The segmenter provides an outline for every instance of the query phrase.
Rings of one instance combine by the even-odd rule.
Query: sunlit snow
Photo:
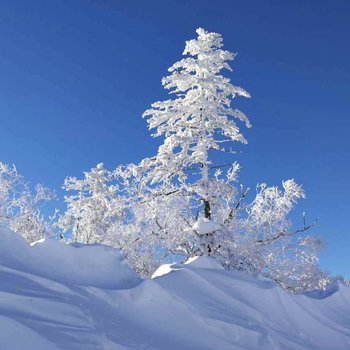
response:
[[[185,264],[168,265],[153,279],[141,280],[131,269],[118,251],[105,246],[93,245],[69,245],[47,239],[30,247],[21,237],[1,227],[0,264],[0,350],[105,349],[199,350],[268,349],[350,349],[350,288],[343,286],[333,286],[317,296],[293,295],[279,288],[272,282],[262,278],[256,278],[240,272],[226,271],[210,257],[197,258]]]

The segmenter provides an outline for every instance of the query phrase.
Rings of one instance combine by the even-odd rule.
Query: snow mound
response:
[[[68,244],[52,239],[44,239],[30,245],[22,238],[5,228],[0,228],[0,265],[9,267],[28,272],[32,274],[68,284],[74,284],[104,288],[130,288],[140,283],[140,279],[137,275],[130,267],[119,251],[110,247],[96,244],[89,245],[81,244]]]
[[[212,233],[220,229],[220,225],[217,224],[210,220],[206,218],[201,218],[192,226],[193,230],[197,231],[199,235],[203,235]]]
[[[0,229],[0,350],[42,349],[91,350],[165,350],[233,350],[237,349],[256,350],[270,350],[291,349],[309,350],[350,349],[350,288],[340,285],[323,294],[293,295],[282,290],[269,280],[256,278],[243,273],[223,270],[213,259],[206,257],[192,259],[183,264],[171,264],[161,267],[156,278],[142,281],[134,274],[118,251],[104,246],[69,245],[49,240],[42,241],[31,247],[18,236],[4,229]]]

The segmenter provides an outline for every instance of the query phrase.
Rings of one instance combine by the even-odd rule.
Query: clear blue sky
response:
[[[235,72],[229,74],[235,84],[244,87],[252,94],[252,100],[238,100],[236,105],[248,114],[254,127],[244,132],[249,141],[249,145],[238,147],[244,152],[235,158],[243,165],[240,181],[253,188],[258,181],[273,185],[292,177],[304,185],[308,198],[300,203],[293,217],[297,221],[304,209],[310,218],[319,217],[319,223],[313,232],[320,235],[328,245],[322,256],[322,265],[335,273],[350,276],[350,203],[350,138],[349,104],[350,100],[350,1],[324,1],[293,0],[287,1],[184,0],[140,1],[84,0],[67,1],[18,0],[0,2],[0,161],[14,163],[32,184],[39,182],[58,190],[67,175],[81,176],[82,172],[102,161],[111,170],[118,164],[136,162],[155,153],[160,141],[151,139],[141,114],[153,102],[167,97],[159,81],[170,65],[181,58],[185,41],[195,37],[195,28],[200,27],[223,34],[225,48],[239,53],[234,63]]]

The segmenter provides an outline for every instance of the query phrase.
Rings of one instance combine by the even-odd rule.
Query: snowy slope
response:
[[[129,267],[118,251],[99,245],[84,246],[80,245],[72,246],[49,240],[42,241],[31,247],[21,238],[4,229],[0,230],[0,350],[105,349],[199,350],[268,349],[350,349],[350,288],[341,286],[316,297],[290,295],[266,280],[253,278],[242,273],[226,271],[209,258],[200,258],[189,263],[166,266],[157,271],[155,279],[142,281]]]

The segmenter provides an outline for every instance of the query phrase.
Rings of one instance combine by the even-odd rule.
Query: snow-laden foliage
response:
[[[107,232],[111,225],[122,217],[123,209],[121,199],[117,194],[119,188],[113,182],[112,173],[105,169],[102,162],[88,172],[84,172],[84,178],[80,180],[74,177],[69,177],[65,179],[63,188],[68,191],[72,191],[75,193],[64,198],[67,204],[67,210],[59,219],[57,225],[65,232],[70,232],[73,236],[73,240],[83,243],[103,243],[108,244]]]
[[[265,276],[273,279],[278,284],[284,288],[293,292],[300,293],[316,289],[324,290],[332,280],[329,276],[320,270],[318,266],[319,261],[318,256],[320,251],[323,247],[323,243],[317,238],[307,236],[305,237],[300,237],[295,244],[287,245],[279,253],[270,256],[270,260],[266,267],[264,272]]]
[[[218,177],[208,181],[216,189],[216,200],[212,202],[210,220],[198,211],[197,196],[187,192],[185,187],[172,185],[168,187],[163,184],[148,186],[143,181],[142,175],[131,176],[125,167],[123,172],[128,180],[124,185],[127,189],[134,188],[130,193],[126,194],[132,218],[127,225],[118,226],[118,237],[128,237],[126,251],[132,252],[131,264],[143,275],[149,275],[152,270],[162,262],[166,262],[181,258],[185,259],[195,256],[208,255],[214,257],[226,268],[244,271],[255,274],[262,274],[274,280],[284,288],[299,293],[317,288],[322,289],[331,281],[318,267],[318,254],[323,245],[320,241],[310,236],[298,237],[298,233],[303,233],[311,227],[304,217],[304,226],[296,230],[292,230],[292,224],[288,217],[297,200],[305,196],[301,186],[297,185],[293,179],[282,182],[282,190],[275,186],[269,187],[265,184],[257,186],[256,196],[250,203],[246,203],[247,190],[240,188],[231,181],[233,175],[222,178]]]
[[[170,180],[175,178],[184,184],[187,180],[190,172],[201,167],[201,179],[191,190],[200,192],[204,200],[209,200],[208,177],[209,168],[211,163],[208,153],[210,150],[221,151],[229,151],[223,145],[230,141],[246,142],[235,120],[243,121],[247,127],[251,126],[246,114],[230,106],[235,96],[250,97],[249,93],[239,87],[232,85],[229,79],[220,74],[223,69],[232,70],[228,62],[234,59],[235,55],[222,49],[222,38],[220,34],[207,32],[203,28],[197,29],[198,38],[187,42],[183,53],[187,57],[177,62],[169,69],[170,75],[162,79],[163,87],[175,95],[174,99],[153,103],[151,108],[145,111],[143,116],[147,118],[150,129],[156,129],[154,136],[165,136],[164,142],[159,148],[157,155],[153,158],[147,160],[147,164],[149,175],[153,182]]]
[[[55,194],[50,190],[44,187],[40,184],[36,185],[34,192],[31,191],[29,186],[17,171],[16,167],[0,162],[0,224],[7,226],[12,230],[22,235],[27,241],[32,242],[52,234],[52,230],[51,223],[45,219],[40,210],[41,206],[45,203],[55,198]]]

